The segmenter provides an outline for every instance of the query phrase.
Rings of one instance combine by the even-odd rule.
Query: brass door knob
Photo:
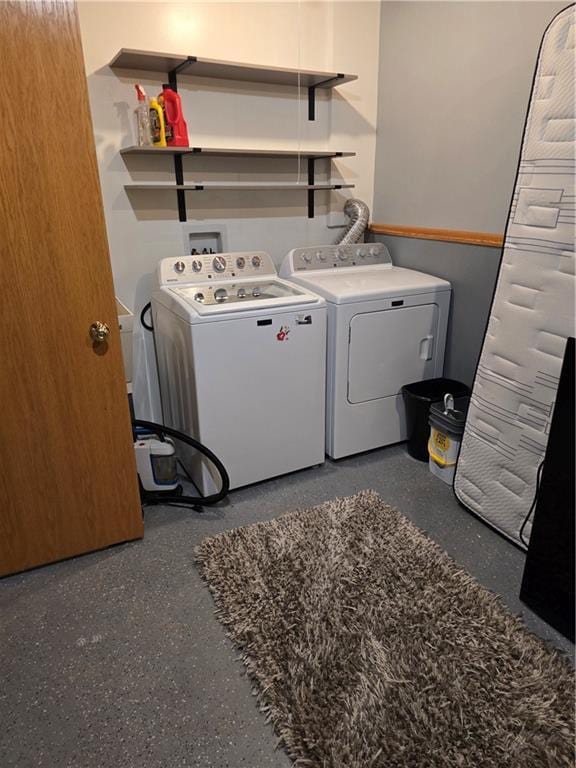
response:
[[[98,321],[92,323],[89,329],[90,336],[95,343],[100,343],[106,340],[110,334],[110,330],[109,326],[105,323]]]

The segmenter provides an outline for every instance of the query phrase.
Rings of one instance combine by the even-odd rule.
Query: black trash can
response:
[[[427,447],[429,435],[429,410],[432,403],[441,401],[446,393],[452,394],[455,398],[467,396],[471,394],[469,387],[461,382],[446,378],[436,378],[405,385],[401,389],[405,406],[407,433],[407,449],[410,456],[421,461],[428,462],[428,451]]]

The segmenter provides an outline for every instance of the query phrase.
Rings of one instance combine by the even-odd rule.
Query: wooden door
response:
[[[0,3],[0,91],[3,95],[0,143],[0,576],[142,536],[142,523],[117,320],[77,14],[74,3],[57,0]],[[109,341],[93,345],[88,328],[96,320],[109,325]]]

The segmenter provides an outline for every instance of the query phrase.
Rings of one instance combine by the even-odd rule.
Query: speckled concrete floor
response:
[[[426,531],[486,587],[500,593],[512,611],[523,614],[529,628],[570,654],[574,647],[525,608],[517,598],[525,556],[457,505],[449,488],[429,474],[427,467],[407,457],[402,447],[394,447],[291,475],[232,493],[226,507],[200,515],[178,508],[153,508],[146,512],[146,533],[144,541],[117,547],[0,581],[0,762],[3,768],[94,768],[242,768],[287,768],[289,761],[275,746],[274,735],[257,708],[241,664],[214,616],[212,602],[193,565],[193,548],[202,538],[228,528],[273,518],[291,509],[372,488]]]

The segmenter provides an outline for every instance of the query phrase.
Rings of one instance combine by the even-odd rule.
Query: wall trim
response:
[[[450,242],[499,248],[503,246],[504,238],[503,234],[468,231],[422,227],[394,225],[371,223],[368,228],[373,234],[390,235],[394,236]]]

